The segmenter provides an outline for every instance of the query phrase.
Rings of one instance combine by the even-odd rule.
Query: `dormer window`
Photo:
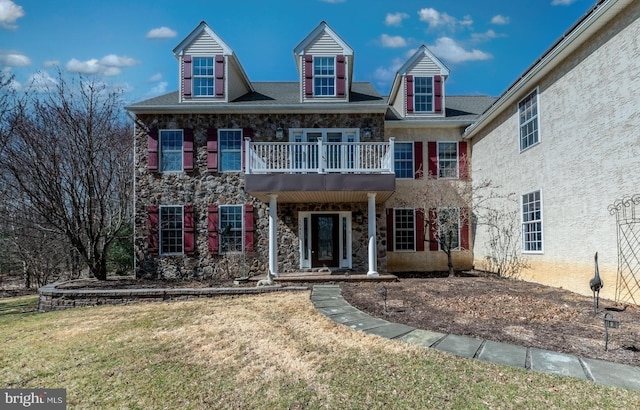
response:
[[[433,83],[433,77],[414,77],[414,112],[433,112],[433,98],[434,94]]]
[[[313,71],[314,75],[314,96],[335,96],[335,85],[336,81],[335,72],[336,74],[335,65],[335,57],[314,57],[313,63],[314,63]]]
[[[214,57],[193,57],[193,97],[211,96],[215,96],[214,60]]]
[[[438,75],[432,76],[420,76],[406,75],[405,79],[406,83],[406,112],[409,114],[441,114],[443,111],[443,95],[442,76]]]

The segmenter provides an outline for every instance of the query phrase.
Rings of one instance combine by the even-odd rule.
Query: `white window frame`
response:
[[[244,216],[244,206],[235,204],[231,205],[218,205],[218,219],[219,245],[221,254],[239,254],[243,253],[245,248],[244,239],[245,235]],[[237,209],[240,209],[240,228],[231,226],[230,233],[234,234],[234,239],[237,240],[239,234],[240,247],[232,250],[225,250],[225,238],[224,233],[227,226],[225,223],[225,211],[231,209],[235,209],[235,213],[237,214]]]
[[[159,168],[160,172],[167,173],[171,173],[182,172],[184,167],[183,149],[184,147],[184,131],[181,129],[163,129],[159,131]],[[163,141],[168,137],[164,135],[168,133],[179,133],[181,137],[180,148],[166,149],[163,145]],[[178,155],[180,165],[178,169],[165,169],[165,165],[168,163],[165,159],[166,154]]]
[[[314,97],[335,97],[337,94],[337,75],[336,56],[332,55],[327,55],[325,56],[322,55],[318,56],[313,56],[313,93]],[[316,67],[319,62],[327,59],[332,59],[333,63],[332,74],[320,73],[319,75],[316,71]],[[316,80],[322,80],[325,79],[332,79],[333,83],[332,87],[334,92],[330,94],[321,94],[317,93],[318,89],[328,89],[332,86],[325,85],[317,86],[316,84]],[[322,67],[330,68],[330,65],[323,65]]]
[[[416,212],[415,208],[393,208],[393,252],[416,252],[417,246],[417,223]],[[399,249],[397,244],[400,242],[397,235],[402,232],[411,232],[413,240],[413,248]],[[397,215],[400,211],[407,214],[405,215],[410,215],[413,228],[399,227],[397,223]],[[407,234],[407,239],[411,236]]]
[[[459,166],[460,168],[459,159],[459,143],[455,141],[438,141],[437,144],[438,179],[459,179]],[[445,144],[454,144],[456,148],[454,158],[441,158],[441,145]],[[447,175],[443,176],[442,173],[445,169],[441,166],[441,162],[455,163],[455,175]]]
[[[411,148],[411,156],[410,160],[404,158],[396,159],[394,153],[394,172],[396,179],[416,179],[415,170],[415,145],[413,141],[395,141],[394,146],[395,152],[401,152],[397,150],[399,145],[409,145]],[[398,163],[402,163],[406,164],[410,162],[410,176],[398,176],[396,166]]]
[[[414,113],[431,113],[435,112],[435,103],[434,76],[413,76],[413,83]],[[427,91],[423,92],[418,92],[418,79],[424,79],[428,82],[425,85]],[[426,100],[424,105],[426,109],[424,110],[418,109],[418,97],[422,97],[420,96],[424,96]],[[430,85],[431,92],[428,92]],[[430,105],[431,109],[428,109]],[[430,84],[428,83],[430,79]]]
[[[529,254],[540,254],[544,253],[544,236],[543,213],[543,198],[541,189],[538,189],[522,194],[520,205],[522,240],[522,253]],[[537,201],[539,218],[529,219],[525,214],[525,204],[531,205],[536,203]],[[527,240],[527,235],[534,234],[539,232],[540,240]],[[526,226],[532,226],[539,223],[539,230],[528,230]],[[537,200],[532,201],[528,198],[524,198],[537,193],[539,197]],[[537,244],[539,241],[539,249],[528,249],[530,244]],[[530,215],[534,211],[528,210],[526,215]],[[529,202],[525,202],[526,199]]]
[[[215,58],[212,56],[193,56],[192,59],[192,93],[193,97],[198,98],[206,98],[215,97],[216,94],[215,89]],[[196,73],[196,60],[203,60],[205,59],[211,61],[211,74]],[[211,81],[211,86],[201,87],[196,86],[197,80],[206,80]],[[211,88],[211,94],[200,94],[197,90],[206,89]],[[210,67],[205,67],[206,70]]]
[[[218,132],[218,139],[219,171],[224,173],[229,172],[241,172],[243,163],[243,133],[242,129],[219,129]],[[223,149],[222,137],[223,133],[227,133],[228,132],[239,133],[239,143],[238,148],[230,149]],[[239,165],[237,169],[224,169],[224,157],[225,153],[229,155],[232,154],[237,154],[239,158]]]
[[[158,231],[159,239],[159,251],[160,255],[184,255],[184,207],[181,205],[161,205],[159,208],[159,212],[158,216],[159,220],[159,227]],[[163,228],[164,222],[163,217],[165,216],[165,212],[169,212],[169,210],[179,210],[180,217],[179,222],[181,228]],[[178,246],[181,250],[169,251],[165,251],[165,235],[168,235],[168,232],[179,232],[179,235],[174,237],[180,241],[172,246]]]
[[[441,216],[444,212],[448,212],[453,211],[457,212],[457,222],[456,226],[457,228],[457,232],[456,236],[457,242],[456,246],[452,246],[451,250],[461,250],[461,221],[460,208],[456,207],[440,207],[442,208],[437,208],[436,212],[438,231],[438,248],[442,250],[442,240],[443,235],[442,228]]]
[[[518,120],[518,139],[520,152],[523,152],[539,144],[541,140],[540,131],[540,114],[539,93],[539,89],[536,88],[524,98],[518,102],[517,112]],[[523,139],[523,132],[530,126],[534,128],[532,131],[527,133],[527,137]],[[530,135],[535,135],[535,140],[529,143],[528,140]],[[534,109],[536,114],[531,113]],[[523,122],[523,114],[525,118]]]

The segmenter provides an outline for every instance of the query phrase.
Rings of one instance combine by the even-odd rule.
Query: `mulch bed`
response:
[[[598,312],[594,313],[593,298],[560,289],[523,281],[506,279],[491,275],[478,273],[459,277],[403,278],[397,282],[383,284],[354,282],[341,285],[344,298],[354,306],[373,316],[431,331],[463,335],[572,354],[578,356],[640,366],[640,307],[636,305],[621,305],[609,300],[600,299]],[[609,329],[608,351],[605,351],[605,331],[603,317],[608,312],[621,323],[619,329]],[[382,294],[383,286],[386,290],[386,309]]]

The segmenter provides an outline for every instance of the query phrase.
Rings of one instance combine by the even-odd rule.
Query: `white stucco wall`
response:
[[[538,189],[542,192],[543,228],[543,253],[524,255],[532,267],[523,273],[523,278],[590,295],[589,280],[594,274],[593,254],[599,252],[600,269],[605,285],[600,295],[614,300],[618,259],[615,217],[610,215],[607,207],[617,199],[640,192],[640,50],[640,4],[636,1],[541,81],[522,91],[521,99],[538,86],[539,94],[540,144],[519,153],[517,103],[509,107],[505,113],[483,129],[472,141],[472,170],[474,180],[490,179],[505,192],[514,192],[518,196]],[[480,226],[475,239],[474,260],[477,267],[482,267],[487,251],[487,232]]]

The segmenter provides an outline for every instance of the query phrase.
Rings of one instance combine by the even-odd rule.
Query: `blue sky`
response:
[[[14,88],[23,89],[54,81],[59,68],[63,73],[81,73],[99,78],[114,87],[123,88],[126,102],[138,101],[177,89],[178,69],[172,50],[203,20],[232,48],[252,81],[297,81],[297,74],[292,50],[323,20],[355,50],[354,81],[370,81],[382,95],[387,95],[394,74],[418,46],[424,44],[451,70],[446,86],[448,95],[467,95],[482,94],[498,96],[566,31],[595,4],[595,0],[254,0],[221,1],[217,0],[0,0],[0,69],[15,76]]]

